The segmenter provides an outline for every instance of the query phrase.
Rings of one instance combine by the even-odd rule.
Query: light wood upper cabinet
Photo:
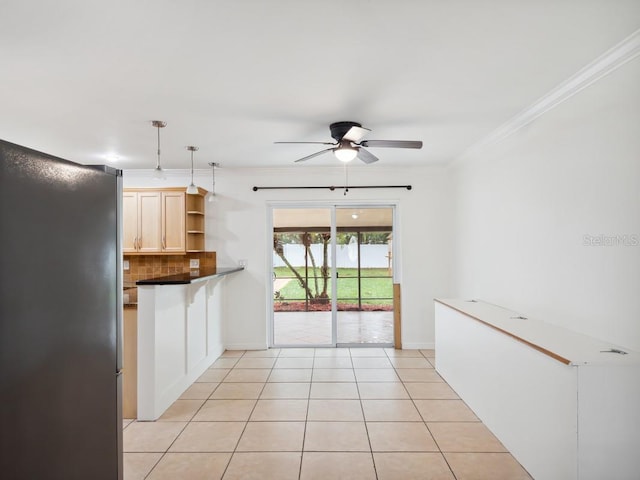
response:
[[[184,253],[185,251],[185,192],[161,192],[162,204],[161,226],[162,228],[162,251]]]
[[[161,252],[161,193],[156,191],[123,191],[123,253],[156,253]]]
[[[156,253],[162,251],[161,237],[161,196],[160,192],[146,191],[144,192],[138,192],[138,201],[137,205],[138,213],[138,235],[137,244],[139,253]]]
[[[203,201],[206,190],[200,189],[199,195],[187,195],[182,187],[163,189],[125,189],[123,193],[123,254],[182,254],[193,251],[204,251],[204,211],[202,211],[202,217],[196,237],[202,237],[193,242],[194,234],[187,228],[193,228],[191,221],[186,221],[194,215],[187,210],[193,207],[194,198],[198,198],[197,204]]]
[[[123,201],[122,205],[123,211],[123,232],[122,245],[124,253],[137,253],[138,221],[137,193],[135,192],[125,191],[127,192],[123,192]]]

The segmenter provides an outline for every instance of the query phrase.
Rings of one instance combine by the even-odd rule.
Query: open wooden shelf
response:
[[[186,195],[186,231],[187,235],[186,242],[187,243],[186,252],[191,253],[203,252],[205,249],[205,201],[204,201],[207,191],[203,189],[199,188],[199,193],[192,195]]]

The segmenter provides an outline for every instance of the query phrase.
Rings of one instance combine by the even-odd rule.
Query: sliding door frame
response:
[[[267,338],[269,348],[322,348],[349,347],[392,347],[394,343],[374,344],[337,344],[337,267],[336,263],[337,243],[337,232],[336,209],[341,208],[392,208],[392,227],[393,239],[391,252],[393,261],[392,284],[401,283],[401,251],[398,247],[400,243],[399,212],[399,200],[391,201],[359,201],[355,202],[347,201],[275,201],[267,202],[267,233],[266,277],[267,309]],[[331,259],[331,344],[301,344],[277,345],[274,341],[274,313],[273,262],[273,218],[274,210],[281,209],[324,209],[330,209],[331,219],[330,231],[331,235],[331,243],[330,247]]]

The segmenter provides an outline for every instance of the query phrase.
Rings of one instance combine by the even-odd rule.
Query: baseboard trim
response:
[[[268,345],[265,343],[239,343],[235,344],[229,344],[225,346],[225,350],[264,350],[268,349]]]
[[[238,343],[236,344],[229,344],[225,346],[225,350],[265,350],[269,348],[266,344],[252,343]],[[416,349],[435,349],[435,342],[413,343],[407,343],[403,342],[402,348],[407,350]]]
[[[435,349],[435,343],[433,342],[417,343],[409,343],[403,342],[402,344],[402,348],[407,350],[418,349]]]

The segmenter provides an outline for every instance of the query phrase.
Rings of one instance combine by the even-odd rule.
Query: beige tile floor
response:
[[[283,346],[294,345],[316,345],[331,344],[331,312],[274,312],[274,344]],[[393,344],[393,311],[367,311],[363,312],[339,311],[337,318],[337,342],[341,344]]]
[[[430,350],[397,350],[378,348],[309,349],[275,349],[264,351],[227,351],[155,422],[124,421],[124,458],[125,480],[151,479],[209,480],[368,479],[391,480],[429,479],[470,480],[509,480],[530,479],[529,475],[434,370],[434,352]]]

